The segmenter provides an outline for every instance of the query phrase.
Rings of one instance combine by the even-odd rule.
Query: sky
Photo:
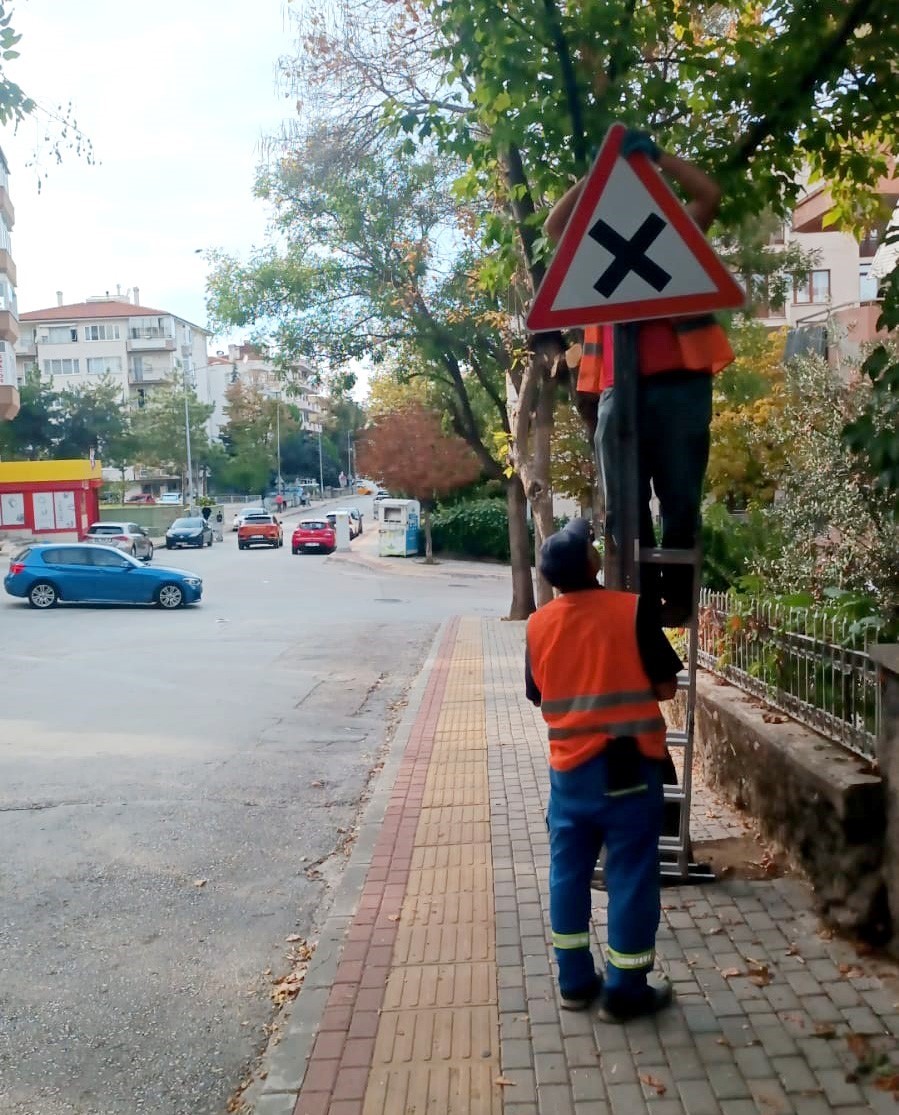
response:
[[[283,0],[157,0],[151,5],[117,0],[17,0],[12,24],[21,35],[20,59],[8,64],[8,75],[42,106],[52,109],[71,100],[78,125],[93,143],[96,166],[69,152],[57,166],[42,141],[47,119],[40,114],[13,133],[7,127],[0,138],[10,169],[10,193],[17,215],[12,237],[20,312],[55,305],[58,289],[67,303],[137,285],[141,302],[205,326],[205,259],[195,250],[215,248],[242,255],[265,238],[266,208],[251,195],[261,140],[292,114],[294,102],[278,90],[276,62],[293,45]],[[39,193],[37,171],[26,166],[42,147],[43,186]],[[213,341],[215,349],[240,334]]]

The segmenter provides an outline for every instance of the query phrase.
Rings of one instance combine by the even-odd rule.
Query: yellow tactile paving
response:
[[[408,881],[377,1031],[374,1058],[363,1107],[363,1115],[499,1115],[502,1108],[499,1068],[495,926],[490,840],[486,722],[479,620],[460,621],[427,774]]]

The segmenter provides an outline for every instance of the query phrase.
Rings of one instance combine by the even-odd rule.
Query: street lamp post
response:
[[[187,479],[188,483],[188,510],[192,509],[194,501],[194,494],[192,464],[189,409],[188,386],[188,380],[189,370],[185,367],[184,376],[184,400],[185,422],[186,448]]]
[[[281,445],[280,422],[280,407],[281,391],[277,390],[273,392],[276,400],[276,435],[277,457],[277,483],[279,496],[283,493],[283,482],[281,464]]]

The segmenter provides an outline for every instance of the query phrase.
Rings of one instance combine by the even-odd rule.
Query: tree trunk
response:
[[[521,479],[515,474],[506,484],[509,538],[512,574],[512,599],[509,615],[509,620],[524,620],[535,610],[535,603],[530,551],[530,542],[527,521],[527,501]]]
[[[544,375],[537,403],[532,435],[531,467],[526,493],[531,504],[535,530],[535,549],[538,554],[541,544],[555,531],[550,476],[551,440],[556,390],[556,379]],[[540,575],[538,563],[537,576],[537,598],[538,606],[553,600],[553,587]]]
[[[433,552],[431,525],[431,508],[426,504],[423,510],[424,527],[425,535],[425,564],[435,564]]]

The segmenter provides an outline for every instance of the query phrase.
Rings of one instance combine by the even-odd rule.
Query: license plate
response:
[[[315,542],[310,542],[305,544],[306,545],[311,548],[319,548],[320,544],[321,543]]]
[[[251,536],[251,540],[266,540],[266,536],[262,535],[254,535],[256,536]]]

